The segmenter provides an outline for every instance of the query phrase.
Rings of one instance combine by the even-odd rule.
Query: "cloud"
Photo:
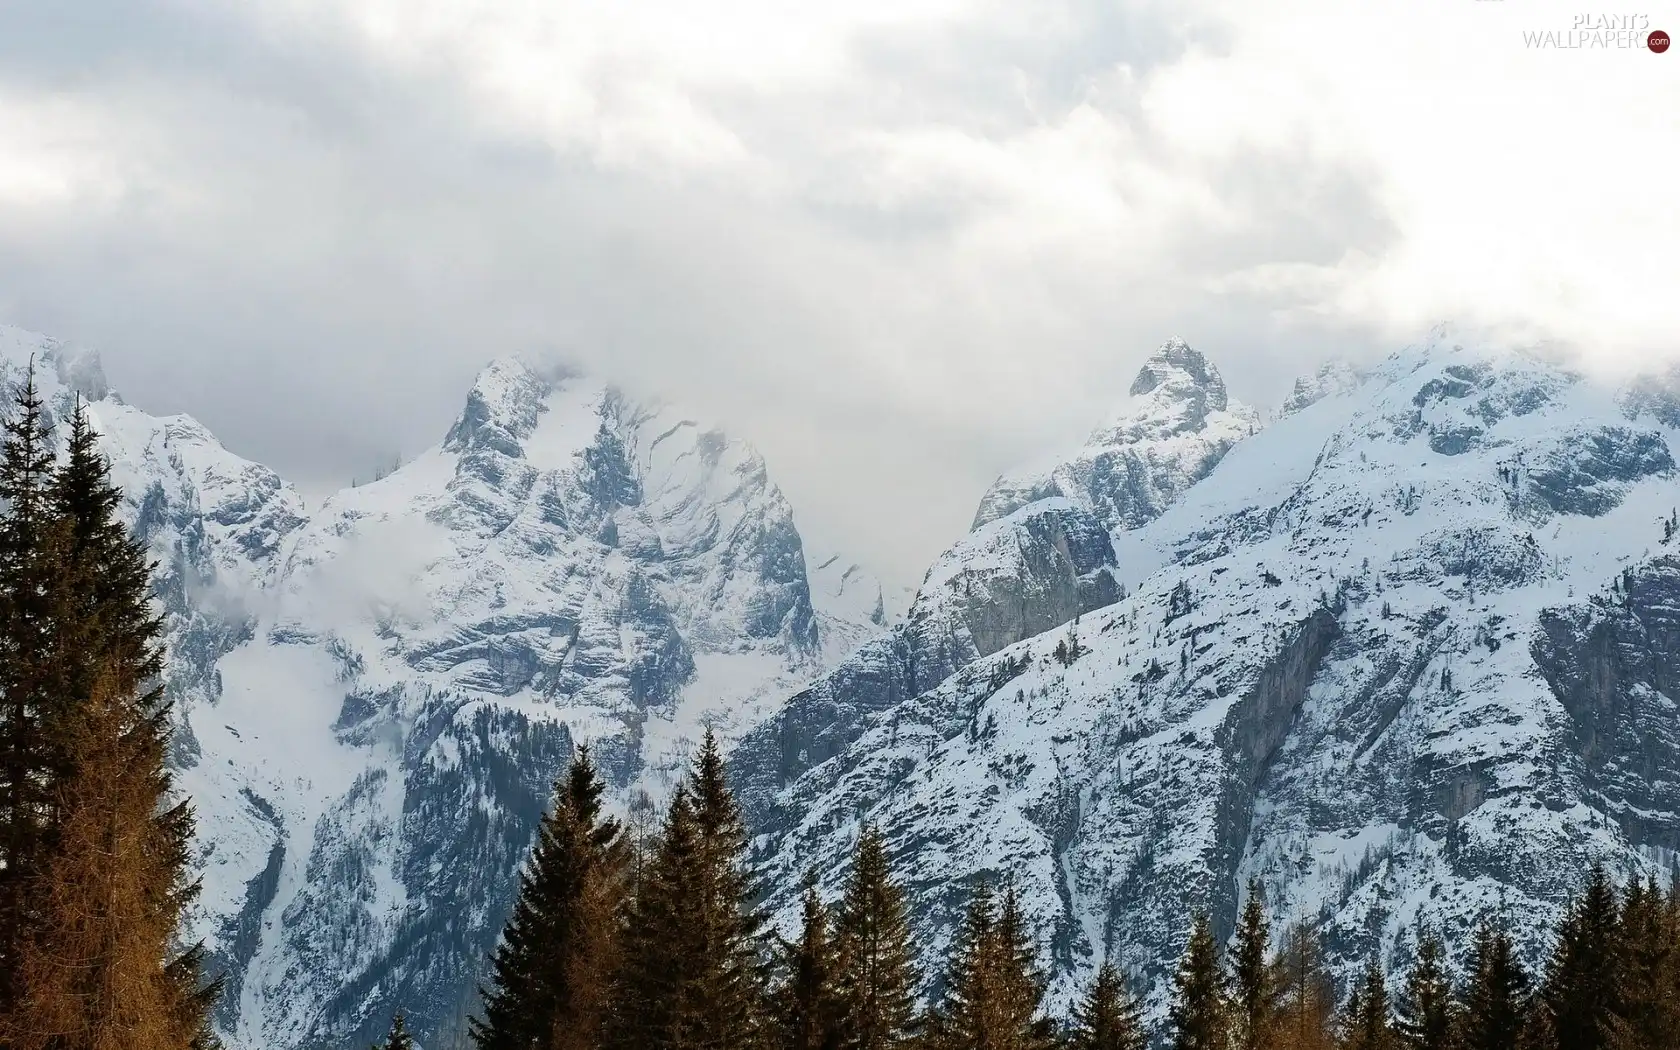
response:
[[[1078,439],[1127,387],[1141,357],[1168,336],[1183,336],[1215,355],[1240,396],[1269,402],[1327,354],[1385,351],[1446,316],[1506,339],[1574,345],[1607,372],[1674,350],[1677,127],[1671,55],[1525,49],[1523,29],[1570,28],[1564,3],[1233,2],[880,0],[841,4],[428,0],[93,0],[94,5],[10,5],[0,22],[0,317],[105,348],[113,381],[143,408],[195,413],[231,446],[318,490],[439,439],[482,361],[515,348],[562,351],[620,380],[712,409],[759,443],[802,517],[890,573],[910,578],[968,522],[976,496],[999,468]]]

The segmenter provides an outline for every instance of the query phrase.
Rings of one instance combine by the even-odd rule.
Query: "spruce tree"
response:
[[[1000,1050],[1005,1029],[997,929],[998,913],[996,898],[989,884],[982,881],[972,893],[948,972],[943,1006],[929,1026],[934,1035],[928,1042],[938,1050]]]
[[[1333,1043],[1330,1027],[1334,1008],[1334,993],[1329,976],[1325,969],[1319,936],[1305,921],[1294,923],[1286,935],[1279,969],[1284,987],[1279,1030],[1280,1045],[1296,1050],[1327,1050]]]
[[[15,1000],[21,938],[30,926],[28,886],[39,874],[50,844],[50,784],[64,773],[64,758],[44,731],[51,704],[58,699],[51,685],[48,540],[54,524],[49,491],[53,463],[51,445],[31,365],[25,381],[15,394],[0,443],[0,498],[6,509],[0,520],[0,1018]]]
[[[1047,981],[1037,964],[1037,947],[1027,925],[1014,884],[1010,883],[1006,888],[998,916],[996,930],[1001,1018],[998,1046],[1003,1050],[1048,1050],[1054,1043],[1054,1026],[1048,1017],[1039,1016]]]
[[[1574,902],[1558,930],[1540,995],[1560,1045],[1576,1050],[1608,1050],[1621,1006],[1621,973],[1620,916],[1614,887],[1604,868],[1595,865],[1580,897]]]
[[[841,953],[839,983],[844,1019],[844,1044],[847,1050],[896,1050],[910,1039],[914,1025],[914,992],[918,979],[911,948],[908,919],[902,891],[891,881],[885,842],[877,827],[866,825],[860,837],[837,921]]]
[[[778,1032],[777,1045],[782,1050],[837,1050],[843,1040],[841,1001],[837,985],[839,960],[827,912],[817,892],[815,870],[808,872],[802,903],[801,935],[798,941],[782,945],[784,978],[774,994],[773,1009]]]
[[[587,746],[580,746],[565,776],[556,785],[554,806],[541,822],[531,861],[520,875],[520,892],[492,961],[489,987],[483,991],[483,1016],[470,1022],[471,1037],[479,1050],[523,1050],[535,1046],[550,1050],[586,1049],[598,1046],[610,1000],[610,980],[616,968],[617,931],[627,859],[620,824],[602,813],[603,786]]]
[[[702,862],[696,887],[701,892],[702,918],[707,935],[707,956],[711,963],[701,984],[709,1040],[698,1045],[738,1050],[754,1039],[764,1019],[763,993],[769,981],[763,950],[764,916],[753,906],[754,896],[744,865],[748,837],[739,809],[727,782],[726,766],[713,732],[707,729],[693,775],[696,822]]]
[[[1432,930],[1420,930],[1417,935],[1414,962],[1397,1005],[1396,1029],[1400,1044],[1406,1050],[1451,1050],[1456,1024],[1456,1010],[1449,977],[1445,968],[1445,951],[1440,939]]]
[[[1073,1027],[1068,1044],[1069,1050],[1147,1050],[1148,1040],[1142,1021],[1140,1004],[1130,992],[1118,971],[1109,963],[1104,962],[1085,998],[1076,1008]]]
[[[22,825],[33,829],[8,841],[34,841],[8,873],[30,903],[7,929],[16,955],[6,975],[35,992],[18,992],[0,1014],[18,1035],[17,1045],[88,1046],[113,1037],[129,1045],[212,1046],[208,1017],[220,986],[200,979],[201,946],[176,949],[178,927],[200,888],[190,873],[193,813],[186,801],[177,799],[166,762],[172,722],[161,689],[161,626],[148,604],[150,564],[116,515],[121,502],[82,406],[72,414],[66,460],[49,473],[40,403],[31,382],[24,387],[0,453],[0,492],[10,503],[0,536],[0,685],[6,696],[5,763],[15,769],[19,754],[36,796],[25,800]],[[20,828],[15,807],[7,812],[9,832]]]
[[[1484,922],[1477,930],[1472,949],[1468,987],[1464,998],[1462,1050],[1518,1050],[1527,1011],[1530,981],[1515,953],[1510,936],[1489,922]]]
[[[203,992],[197,985],[196,953],[188,953],[185,966],[170,966],[175,937],[195,886],[187,881],[179,850],[179,808],[159,813],[159,800],[169,793],[164,726],[136,710],[131,698],[103,678],[88,699],[68,713],[58,732],[73,762],[73,772],[53,787],[56,829],[53,851],[28,886],[35,904],[17,950],[16,999],[0,1019],[0,1044],[11,1050],[175,1050],[213,1046],[206,1017],[215,988]]]
[[[1218,950],[1207,914],[1198,913],[1194,916],[1188,945],[1175,974],[1173,999],[1170,1012],[1173,1050],[1227,1050],[1228,1011],[1222,987]]]
[[[763,918],[751,904],[751,890],[742,865],[747,835],[727,783],[722,756],[709,730],[687,782],[676,792],[668,812],[662,837],[629,914],[622,973],[609,1042],[625,1050],[736,1050],[762,1044],[769,1031],[765,998],[768,976],[762,941]]]
[[[414,1050],[414,1041],[407,1029],[405,1015],[399,1010],[393,1017],[390,1029],[386,1040],[380,1044],[376,1044],[371,1050]],[[534,1044],[539,1047],[544,1044]]]
[[[1623,1024],[1626,1030],[1620,1044],[1638,1049],[1680,1046],[1680,1001],[1675,994],[1677,931],[1671,921],[1669,900],[1653,879],[1645,883],[1631,882],[1622,904],[1621,957]]]
[[[1384,973],[1379,963],[1374,956],[1368,960],[1359,982],[1350,998],[1343,1022],[1341,1043],[1343,1050],[1394,1050],[1395,1041],[1390,1014],[1390,1006]]]
[[[679,1036],[692,1009],[690,989],[701,964],[702,935],[687,888],[692,883],[698,847],[693,805],[686,783],[675,790],[653,849],[627,913],[623,950],[607,1043],[616,1050],[663,1050],[688,1047]]]
[[[1258,882],[1250,881],[1247,899],[1240,917],[1230,961],[1229,990],[1233,1050],[1265,1050],[1272,1045],[1279,1018],[1281,991],[1279,973],[1271,952],[1271,933]]]

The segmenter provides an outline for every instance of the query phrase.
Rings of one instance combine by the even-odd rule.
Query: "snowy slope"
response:
[[[734,763],[746,810],[762,821],[776,791],[856,738],[866,718],[932,688],[976,660],[1115,601],[1122,592],[1113,538],[1148,520],[1213,468],[1237,439],[1255,429],[1255,413],[1228,398],[1221,374],[1198,351],[1175,339],[1147,358],[1124,401],[1083,447],[1066,460],[1010,474],[993,485],[982,500],[973,529],[934,560],[910,604],[903,623],[854,652],[742,741]]]
[[[916,910],[917,938],[933,971],[975,879],[1014,879],[1036,921],[1061,1005],[1106,957],[1144,979],[1157,1012],[1194,908],[1208,908],[1227,931],[1248,878],[1258,878],[1276,910],[1318,924],[1340,966],[1369,950],[1393,953],[1419,919],[1462,939],[1480,915],[1499,910],[1518,926],[1530,954],[1590,858],[1608,859],[1621,871],[1666,871],[1680,842],[1673,684],[1680,680],[1680,558],[1667,550],[1680,490],[1670,446],[1679,436],[1672,385],[1644,384],[1619,396],[1540,359],[1456,345],[1439,335],[1363,377],[1335,368],[1299,388],[1303,396],[1274,425],[1231,446],[1213,470],[1140,528],[1114,518],[1114,564],[1128,596],[879,704],[846,683],[776,727],[783,754],[822,750],[770,774],[750,735],[738,756],[744,782],[757,784],[758,855],[783,887],[812,865],[835,886],[861,820],[879,822]],[[1052,652],[1073,641],[1077,656],[1064,665]]]
[[[879,634],[856,593],[812,591],[791,510],[751,448],[667,406],[639,404],[589,377],[506,358],[483,370],[443,442],[376,482],[340,492],[312,511],[274,472],[231,455],[190,417],[152,418],[111,394],[93,355],[20,330],[0,327],[0,363],[8,386],[19,380],[31,355],[55,419],[83,393],[128,500],[128,515],[157,557],[179,724],[176,764],[198,807],[204,893],[195,921],[228,985],[219,1018],[233,1048],[367,1045],[400,1005],[432,1044],[451,1045],[461,1032],[553,777],[579,740],[590,740],[626,800],[636,789],[662,796],[706,724],[729,740],[822,668],[824,654]]]

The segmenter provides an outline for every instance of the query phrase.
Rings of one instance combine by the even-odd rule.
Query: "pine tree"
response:
[[[759,1045],[768,1038],[767,1007],[764,997],[769,978],[761,946],[763,918],[751,905],[751,890],[742,865],[747,835],[727,783],[722,756],[709,730],[687,782],[676,792],[667,815],[662,837],[629,914],[622,973],[609,1042],[625,1050],[736,1050]]]
[[[1279,974],[1271,953],[1271,933],[1258,883],[1250,881],[1247,899],[1239,921],[1230,963],[1229,988],[1233,1050],[1265,1050],[1272,1045],[1279,1018],[1281,991]]]
[[[381,1044],[376,1044],[371,1050],[414,1050],[413,1038],[407,1029],[405,1015],[399,1010],[393,1017],[391,1026],[386,1040]]]
[[[914,990],[918,980],[911,949],[908,919],[902,892],[891,880],[884,838],[873,825],[865,825],[856,852],[837,922],[841,954],[839,984],[844,1014],[844,1044],[847,1050],[896,1050],[910,1038],[914,1022]]]
[[[785,976],[774,996],[774,1014],[778,1029],[777,1046],[783,1050],[836,1050],[843,1039],[841,1001],[837,985],[839,960],[826,909],[817,891],[815,870],[808,872],[802,904],[801,935],[799,941],[782,945]]]
[[[1540,996],[1545,1005],[1559,1044],[1574,1050],[1606,1050],[1621,1006],[1621,980],[1620,919],[1615,890],[1603,867],[1593,867],[1587,885],[1560,925]]]
[[[1175,976],[1173,1000],[1170,1013],[1173,1035],[1171,1044],[1174,1050],[1227,1050],[1227,1006],[1221,985],[1218,951],[1209,920],[1205,914],[1199,913],[1194,917],[1189,941]]]
[[[492,962],[490,987],[483,991],[483,1017],[470,1022],[472,1039],[480,1050],[522,1050],[535,1046],[550,1050],[587,1050],[598,1045],[609,1004],[610,979],[616,968],[617,931],[627,859],[620,823],[601,814],[604,788],[586,745],[579,748],[564,778],[555,785],[556,803],[540,824],[531,862],[521,874],[519,894]]]
[[[1641,1050],[1680,1046],[1680,997],[1675,996],[1677,931],[1671,920],[1670,901],[1652,878],[1643,885],[1636,881],[1630,884],[1622,906],[1619,970],[1622,976],[1623,1023],[1626,1031],[1620,1045]]]
[[[1002,1014],[999,1046],[1005,1050],[1048,1050],[1055,1043],[1053,1022],[1039,1014],[1048,981],[1038,967],[1036,943],[1028,930],[1015,885],[1007,885],[999,912],[996,933]]]
[[[201,945],[175,950],[178,926],[200,889],[189,874],[194,821],[190,805],[176,799],[166,760],[172,725],[161,687],[160,624],[148,605],[150,565],[116,515],[121,500],[81,405],[71,418],[68,453],[62,466],[49,472],[40,404],[31,382],[23,388],[0,455],[0,492],[10,503],[0,539],[0,688],[6,695],[5,766],[24,770],[36,796],[7,811],[8,842],[26,846],[8,877],[30,903],[7,928],[16,963],[6,971],[24,989],[0,1013],[19,1046],[89,1047],[113,1040],[129,1046],[210,1047],[209,1018],[220,984],[200,979]]]
[[[1147,1050],[1148,1040],[1142,1021],[1140,1004],[1130,993],[1119,973],[1111,964],[1103,963],[1086,997],[1076,1008],[1073,1028],[1068,1046],[1069,1050]]]
[[[1452,1042],[1457,1022],[1450,980],[1445,968],[1445,953],[1441,940],[1433,931],[1420,930],[1417,936],[1415,958],[1398,1005],[1396,1027],[1400,1045],[1409,1050],[1452,1050]]]
[[[1530,981],[1515,953],[1511,938],[1502,930],[1485,921],[1477,930],[1471,954],[1469,985],[1464,997],[1463,1030],[1460,1044],[1464,1050],[1517,1050],[1524,1027]]]
[[[624,947],[608,1041],[615,1050],[673,1050],[689,1046],[679,1038],[687,1014],[691,1011],[689,990],[703,961],[699,957],[703,941],[687,890],[697,866],[698,834],[688,786],[684,783],[674,792],[653,850],[629,908],[624,935]]]
[[[1344,1050],[1393,1050],[1395,1041],[1390,1015],[1390,1006],[1384,973],[1379,962],[1373,957],[1368,960],[1360,981],[1350,999],[1343,1023],[1341,1045]]]
[[[943,1007],[929,1026],[936,1035],[930,1042],[940,1050],[999,1050],[1000,1043],[994,1033],[1002,1033],[997,953],[997,910],[995,896],[989,884],[981,881],[972,894],[947,977]]]
[[[1290,1050],[1325,1050],[1332,1045],[1330,1024],[1334,1008],[1334,994],[1329,977],[1324,967],[1319,937],[1305,922],[1297,922],[1287,933],[1279,969],[1283,979],[1284,989],[1279,1032],[1280,1044]]]
[[[159,799],[169,794],[163,726],[135,709],[131,699],[105,678],[95,685],[92,696],[69,713],[59,731],[75,771],[55,786],[53,802],[58,818],[54,850],[28,886],[37,905],[17,950],[17,997],[0,1021],[0,1044],[11,1050],[173,1050],[214,1045],[205,1022],[212,994],[198,990],[195,965],[173,969],[168,963],[182,915],[193,894],[178,851],[180,810],[158,814]]]
[[[31,365],[24,385],[16,392],[0,445],[0,497],[7,509],[0,521],[0,1018],[15,1000],[21,938],[30,926],[26,888],[39,874],[50,846],[49,806],[52,781],[64,774],[64,761],[43,731],[55,693],[51,688],[48,539],[54,524],[49,493],[53,463],[51,445]]]

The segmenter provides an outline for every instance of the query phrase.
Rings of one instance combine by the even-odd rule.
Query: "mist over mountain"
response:
[[[155,554],[178,724],[174,762],[198,809],[203,894],[193,924],[228,983],[218,1022],[235,1049],[365,1046],[402,1007],[428,1048],[459,1040],[555,775],[586,740],[610,779],[616,808],[665,795],[705,726],[720,734],[754,835],[752,858],[785,925],[808,867],[834,892],[863,822],[881,826],[932,976],[974,883],[1013,882],[1040,934],[1058,1010],[1106,959],[1142,979],[1157,1015],[1195,907],[1210,908],[1224,937],[1252,878],[1276,910],[1316,923],[1342,976],[1367,954],[1393,958],[1419,920],[1462,942],[1483,915],[1505,915],[1530,959],[1589,863],[1666,877],[1680,843],[1676,519],[1680,389],[1665,375],[1613,389],[1547,359],[1436,334],[1369,369],[1333,363],[1302,379],[1272,417],[1229,397],[1214,354],[1171,340],[1155,352],[1080,448],[1000,477],[910,594],[833,546],[812,547],[763,459],[738,435],[580,372],[503,357],[482,369],[438,443],[381,477],[310,503],[273,470],[234,455],[189,416],[152,417],[109,389],[96,355],[18,329],[0,328],[0,378],[13,389],[32,358],[54,420],[85,398],[136,530]]]

